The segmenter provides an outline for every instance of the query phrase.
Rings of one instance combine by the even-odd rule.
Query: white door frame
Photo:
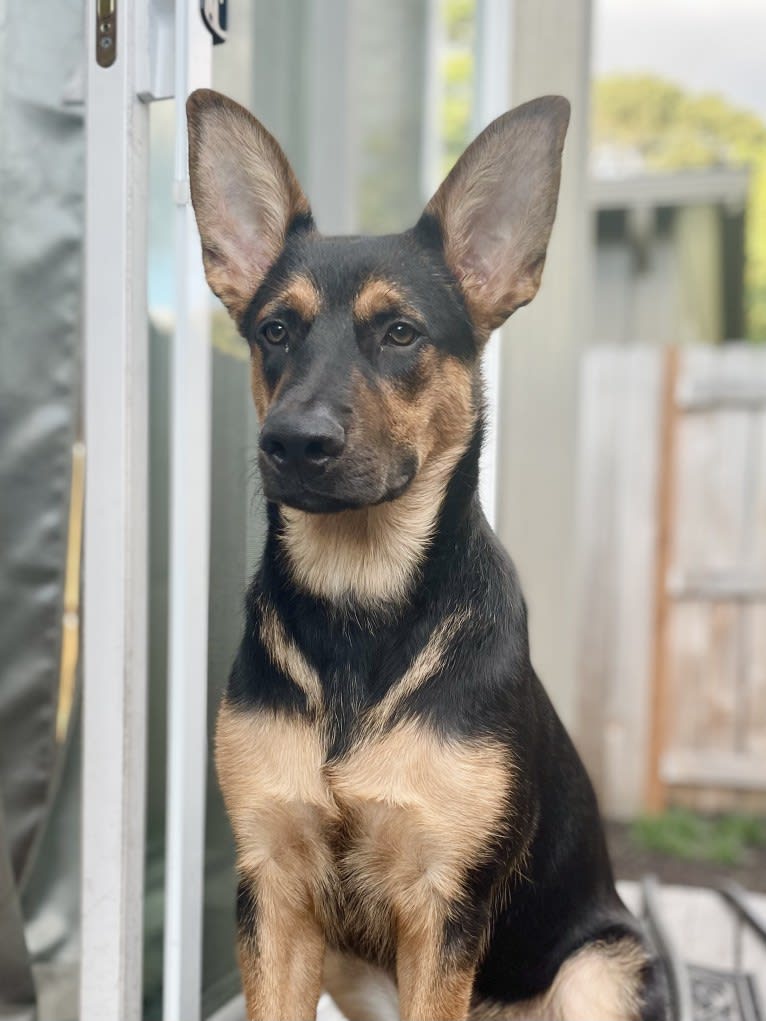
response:
[[[82,867],[82,940],[80,1010],[81,1021],[139,1021],[142,1011],[143,889],[145,816],[147,636],[147,392],[146,221],[148,179],[148,109],[137,99],[135,49],[146,39],[146,4],[117,1],[117,56],[111,68],[98,67],[95,60],[97,0],[88,0],[86,32],[86,178],[84,334],[85,352],[84,424],[87,460],[84,547]]]
[[[148,389],[148,327],[146,298],[149,112],[145,101],[166,94],[175,49],[175,90],[183,99],[192,87],[210,84],[210,42],[195,1],[151,0],[114,0],[117,49],[112,67],[99,67],[95,58],[97,14],[105,0],[88,0],[86,15],[86,215],[84,279],[85,394],[84,403],[87,475],[84,553],[82,908],[80,1021],[140,1021],[142,1013],[143,905],[144,887],[147,679]],[[210,365],[208,300],[186,178],[184,102],[177,109],[175,193],[177,274],[171,422],[172,450],[168,792],[166,929],[164,1010],[166,1019],[197,1021],[201,990],[201,929],[204,841],[209,517]]]

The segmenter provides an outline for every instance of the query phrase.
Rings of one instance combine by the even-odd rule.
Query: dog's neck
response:
[[[449,490],[459,489],[451,501],[453,515],[460,516],[476,493],[476,471],[473,461],[478,462],[481,426],[477,428],[469,444],[449,448],[425,464],[406,491],[394,500],[371,507],[328,514],[312,514],[286,507],[280,507],[277,539],[285,557],[293,583],[303,591],[337,605],[349,602],[373,608],[394,607],[406,602],[411,593],[440,526]],[[462,478],[456,488],[455,475],[459,470]]]

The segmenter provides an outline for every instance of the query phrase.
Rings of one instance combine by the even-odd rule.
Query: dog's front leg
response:
[[[311,1021],[315,1018],[321,989],[325,942],[324,935],[312,909],[305,887],[277,868],[266,867],[256,876],[242,877],[238,892],[238,957],[249,1021]]]
[[[465,1021],[468,1015],[473,985],[475,968],[473,964],[460,963],[444,951],[443,926],[416,924],[399,928],[396,963],[400,1016],[405,1021]]]

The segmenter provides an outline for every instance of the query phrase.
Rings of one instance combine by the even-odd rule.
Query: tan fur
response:
[[[263,369],[263,358],[261,350],[258,344],[252,344],[251,349],[251,370],[250,377],[253,400],[261,425],[265,418],[271,399],[265,379]]]
[[[303,691],[306,696],[309,708],[318,713],[321,709],[323,697],[321,683],[317,673],[306,660],[302,653],[285,631],[282,623],[275,610],[271,606],[263,607],[260,628],[261,639],[273,663]]]
[[[248,1021],[274,1021],[278,1019],[299,1019],[315,1017],[322,984],[325,937],[309,903],[296,904],[288,900],[277,882],[264,882],[262,878],[255,883],[258,899],[258,914],[254,933],[239,940],[238,961],[243,984]]]
[[[647,960],[646,951],[632,939],[627,938],[613,944],[593,943],[574,954],[563,963],[549,989],[541,996],[510,1006],[485,1002],[476,1004],[470,1015],[472,1021],[483,1019],[498,1021],[638,1021],[641,1004],[641,971]]]
[[[306,322],[310,322],[318,315],[322,305],[321,295],[315,283],[305,274],[295,274],[287,280],[284,286],[277,295],[265,304],[259,315],[259,322],[264,320],[283,308],[291,309]]]
[[[473,379],[470,369],[454,357],[443,354],[428,346],[421,353],[418,365],[420,383],[414,396],[401,393],[392,383],[381,383],[379,393],[357,394],[356,398],[363,406],[369,402],[371,415],[376,414],[382,418],[387,432],[399,442],[412,444],[417,452],[420,465],[424,465],[434,456],[457,444],[467,445],[475,423],[476,413],[473,402]]]
[[[443,668],[450,648],[471,615],[467,610],[461,610],[447,616],[433,632],[424,648],[419,652],[406,672],[388,690],[380,702],[376,704],[365,721],[371,730],[382,730],[402,703],[427,680]]]
[[[383,385],[378,393],[365,390],[360,381],[354,400],[361,435],[352,434],[348,443],[377,447],[387,443],[414,448],[420,467],[409,487],[399,498],[378,505],[331,514],[310,514],[283,506],[284,529],[282,539],[295,580],[313,594],[337,601],[351,596],[368,603],[398,601],[407,597],[433,533],[449,479],[468,442],[475,423],[470,371],[455,359],[424,351],[420,367],[424,381],[414,400],[403,396],[392,385]]]
[[[325,836],[328,824],[338,818],[337,807],[321,772],[325,752],[319,730],[301,718],[240,710],[224,702],[219,713],[216,731],[216,764],[221,789],[237,843],[237,870],[252,883],[258,904],[255,940],[241,939],[239,951],[249,1018],[265,1019],[314,1017],[320,991],[325,939],[314,909],[316,903],[328,898],[332,889],[333,861]]]
[[[325,751],[319,729],[302,718],[239,709],[224,702],[218,716],[216,732],[216,763],[220,784],[238,847],[238,862],[244,874],[255,875],[274,869],[292,877],[287,885],[292,900],[298,903],[303,896],[305,884],[315,883],[317,872],[322,879],[330,867],[321,830],[327,821],[338,817],[337,806],[321,773]]]
[[[414,930],[406,933],[400,940],[397,949],[397,979],[399,991],[400,1016],[409,1021],[464,1021],[469,1013],[475,968],[457,969],[446,967],[440,950],[441,930],[433,932]]]
[[[395,312],[412,315],[415,313],[405,296],[394,283],[378,278],[372,278],[364,283],[355,297],[353,304],[353,314],[355,319],[362,322],[369,321],[383,312]]]
[[[309,213],[309,205],[278,143],[248,111],[230,99],[209,90],[196,90],[187,102],[189,133],[189,166],[192,199],[202,242],[205,271],[209,285],[227,307],[235,321],[239,322],[270,266],[279,255],[289,225],[296,216]]]
[[[368,603],[401,600],[408,594],[433,532],[449,474],[462,454],[461,447],[448,452],[423,470],[402,496],[391,502],[357,510],[344,511],[334,514],[310,514],[288,507],[281,508],[284,523],[283,540],[295,580],[313,594],[339,601],[351,596]]]
[[[239,941],[249,1017],[313,1017],[324,950],[323,918],[340,878],[355,895],[354,918],[345,919],[356,931],[363,930],[371,945],[387,946],[395,933],[402,1016],[416,1018],[463,1017],[472,982],[469,973],[445,967],[440,951],[443,928],[453,902],[460,896],[467,869],[490,856],[512,790],[513,776],[506,750],[494,741],[448,741],[411,720],[384,734],[366,737],[342,759],[327,761],[322,731],[301,718],[240,709],[225,702],[219,713],[216,734],[216,766],[237,845],[238,872],[251,882],[257,903],[256,935]],[[348,843],[339,860],[334,859],[329,835],[342,820]]]
[[[372,945],[385,945],[388,927],[393,919],[399,941],[418,938],[423,954],[429,945],[438,946],[451,903],[460,896],[467,869],[491,855],[495,836],[504,817],[514,778],[504,748],[492,741],[447,741],[411,720],[385,734],[363,740],[342,759],[327,765],[327,779],[342,813],[350,820],[352,839],[340,867],[350,887],[358,892],[365,933]]]

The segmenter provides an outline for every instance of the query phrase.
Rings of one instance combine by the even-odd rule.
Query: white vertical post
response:
[[[306,15],[309,19],[309,87],[306,123],[308,139],[305,185],[321,230],[328,234],[346,234],[354,229],[354,202],[349,131],[350,106],[349,99],[349,66],[348,39],[351,28],[352,5],[349,0],[309,0]],[[332,62],[325,59],[328,53],[333,55]]]
[[[136,99],[135,54],[146,45],[145,4],[116,0],[117,36],[116,59],[110,68],[99,67],[95,61],[96,0],[88,0],[86,17],[87,117],[84,338],[85,342],[85,382],[84,403],[87,468],[84,558],[84,645],[82,876],[82,941],[80,1011],[81,1021],[137,1021],[141,1018],[146,734],[147,479],[147,415],[146,206],[148,179],[148,110]]]
[[[502,402],[498,438],[504,468],[498,479],[498,535],[512,552],[531,608],[530,637],[532,659],[566,724],[574,715],[575,643],[574,580],[576,443],[579,363],[582,350],[590,341],[588,306],[591,297],[589,216],[587,182],[591,0],[513,0],[510,40],[512,50],[510,90],[516,103],[544,94],[559,93],[571,100],[572,116],[565,144],[560,193],[540,291],[530,306],[518,311],[508,323],[501,359]]]
[[[475,135],[509,107],[508,84],[510,77],[510,33],[512,0],[478,0],[477,7],[473,125]],[[479,493],[484,512],[491,526],[495,528],[497,513],[497,481],[498,429],[501,363],[500,356],[501,335],[496,331],[491,337],[483,357],[486,400],[486,430],[480,465]]]
[[[211,39],[202,22],[197,2],[177,0],[175,24],[175,81],[176,115],[175,164],[175,255],[176,265],[175,320],[171,374],[171,442],[168,725],[163,1021],[200,1021],[207,723],[208,589],[210,508],[211,361],[210,342],[210,299],[202,267],[200,242],[189,197],[185,99],[194,88],[211,84]]]

